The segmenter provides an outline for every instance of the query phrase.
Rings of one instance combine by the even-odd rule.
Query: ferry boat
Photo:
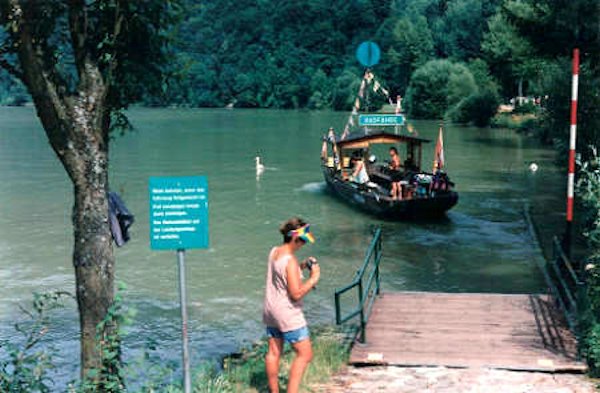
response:
[[[396,220],[414,218],[428,218],[442,216],[458,202],[458,194],[454,189],[454,184],[445,171],[443,143],[443,126],[440,126],[438,138],[435,149],[435,159],[430,173],[422,168],[422,153],[423,145],[432,141],[417,136],[410,126],[405,127],[405,118],[402,112],[401,98],[397,97],[395,114],[371,114],[359,115],[358,110],[364,97],[368,97],[367,90],[371,85],[374,91],[384,92],[390,102],[388,93],[375,79],[368,69],[364,77],[351,115],[341,136],[336,136],[332,127],[324,137],[321,153],[321,167],[325,181],[334,195],[356,207],[385,219]],[[393,169],[386,159],[392,147],[404,160]],[[350,132],[353,128],[358,130]]]
[[[327,147],[321,161],[322,172],[329,189],[339,198],[363,210],[386,219],[427,218],[442,216],[458,202],[458,193],[453,190],[454,184],[443,170],[437,169],[434,173],[421,170],[422,146],[430,140],[407,135],[398,135],[380,131],[367,135],[352,135],[344,139],[326,137],[324,143]],[[399,171],[390,169],[388,164],[376,155],[386,153],[389,147],[395,147],[400,153],[405,152],[406,159]],[[351,161],[362,161],[368,175],[368,181],[358,182],[352,175],[354,170]],[[392,196],[392,185],[396,180],[399,184],[401,195],[400,199]]]

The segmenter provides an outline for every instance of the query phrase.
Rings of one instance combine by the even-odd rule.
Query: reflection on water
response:
[[[446,166],[460,194],[459,204],[442,220],[411,223],[382,221],[351,208],[326,192],[319,166],[321,138],[329,126],[340,127],[345,122],[346,113],[288,111],[137,109],[129,114],[138,131],[113,139],[111,147],[111,188],[119,191],[136,218],[130,243],[116,251],[118,280],[127,283],[126,301],[139,311],[124,341],[128,359],[136,357],[150,341],[156,343],[161,360],[179,363],[179,318],[176,257],[174,252],[156,252],[149,250],[147,184],[149,176],[207,175],[209,184],[210,249],[186,252],[192,359],[196,365],[200,359],[215,359],[261,337],[263,330],[260,320],[266,258],[269,248],[279,242],[278,224],[292,215],[299,215],[311,222],[318,242],[302,250],[300,258],[314,253],[321,261],[322,281],[305,303],[310,322],[333,322],[333,290],[349,282],[361,263],[373,229],[381,224],[384,238],[383,290],[407,290],[469,292],[541,292],[542,280],[531,260],[535,252],[521,214],[525,200],[537,207],[560,203],[562,196],[554,192],[560,180],[552,163],[552,154],[511,131],[448,127],[445,132]],[[54,156],[30,108],[0,108],[0,182],[0,202],[3,207],[0,217],[0,338],[17,339],[11,323],[22,316],[17,305],[28,305],[33,291],[61,288],[73,292],[73,274],[71,266],[71,187],[63,170]],[[53,328],[46,341],[58,347],[60,383],[77,377],[78,329],[77,316],[74,303],[53,314]],[[436,139],[438,123],[418,121],[414,123],[420,137]],[[424,167],[432,161],[433,144],[424,147]],[[259,155],[266,169],[257,177],[255,157]],[[526,168],[534,160],[541,168],[533,175]]]

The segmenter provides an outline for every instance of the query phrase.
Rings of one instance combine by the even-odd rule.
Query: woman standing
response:
[[[284,223],[280,228],[283,238],[283,243],[279,246],[273,247],[269,255],[264,303],[263,320],[267,327],[268,343],[268,351],[265,358],[266,371],[270,393],[279,393],[278,377],[280,358],[283,352],[284,343],[288,342],[293,348],[296,355],[291,366],[288,383],[288,393],[297,393],[305,370],[312,359],[312,348],[307,324],[302,311],[302,298],[315,287],[320,277],[320,269],[315,258],[311,257],[299,264],[294,254],[307,242],[314,243],[314,238],[310,232],[310,226],[299,218],[292,218]],[[302,268],[310,269],[310,276],[306,281],[302,280]]]
[[[391,183],[392,187],[391,192],[392,199],[397,200],[402,200],[402,187],[400,181],[402,180],[401,167],[401,160],[398,151],[395,147],[390,147],[389,152],[391,159],[389,166],[392,171],[392,176]]]

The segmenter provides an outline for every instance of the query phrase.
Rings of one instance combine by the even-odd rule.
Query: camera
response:
[[[313,263],[314,264],[318,263],[317,262],[316,258],[312,257],[308,257],[310,258],[307,258],[305,264],[308,270],[312,270]]]

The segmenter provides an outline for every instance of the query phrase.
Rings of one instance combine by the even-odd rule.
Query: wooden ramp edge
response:
[[[575,337],[568,329],[564,318],[547,295],[521,295],[458,293],[397,292],[384,294],[376,300],[366,331],[367,342],[363,344],[356,342],[350,355],[350,365],[439,366],[464,368],[479,367],[526,371],[563,372],[580,373],[587,371],[587,366],[577,358],[577,343]]]

